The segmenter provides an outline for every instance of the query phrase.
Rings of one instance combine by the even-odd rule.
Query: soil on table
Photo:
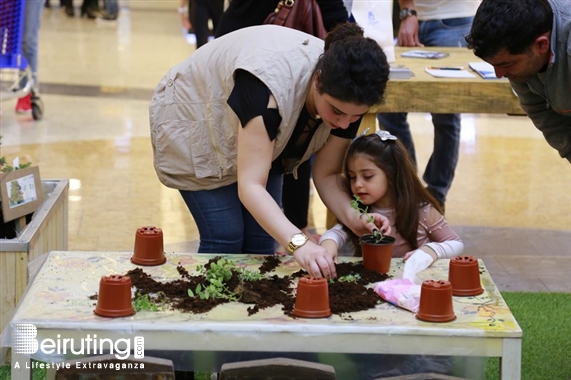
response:
[[[263,309],[271,307],[279,304],[286,315],[292,316],[295,300],[294,289],[296,284],[295,279],[309,274],[303,270],[294,273],[288,276],[280,277],[272,273],[281,262],[277,256],[266,256],[258,271],[267,278],[255,280],[241,281],[239,270],[232,270],[232,277],[225,283],[226,287],[239,295],[238,301],[250,305],[247,309],[248,315],[252,315]],[[177,270],[182,278],[168,282],[160,282],[155,280],[141,268],[133,269],[127,273],[136,289],[135,297],[147,295],[158,303],[162,303],[168,307],[184,312],[197,314],[207,312],[218,305],[233,301],[217,298],[202,299],[198,296],[191,297],[188,293],[189,289],[195,290],[197,285],[206,286],[208,282],[205,276],[200,274],[191,275],[184,267],[178,265]],[[369,309],[384,301],[372,288],[367,285],[388,279],[388,275],[365,269],[361,261],[353,263],[340,263],[336,265],[337,278],[329,282],[329,292],[331,313],[340,315],[344,318],[351,318],[350,313]],[[357,277],[356,282],[339,281],[338,279],[350,275]],[[221,257],[215,257],[204,266],[207,270],[211,263],[218,261]]]

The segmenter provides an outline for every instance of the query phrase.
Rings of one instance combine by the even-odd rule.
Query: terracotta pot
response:
[[[160,265],[166,262],[166,257],[164,253],[163,238],[163,234],[160,228],[149,226],[148,226],[137,229],[133,255],[130,261],[137,265],[152,266]]]
[[[95,314],[103,317],[122,317],[134,315],[135,312],[132,306],[131,290],[132,284],[129,276],[121,275],[112,275],[108,276],[103,276],[100,281],[98,297],[96,308],[94,311]]]
[[[481,294],[484,291],[481,285],[479,267],[477,258],[470,256],[458,256],[450,260],[449,269],[449,277],[448,279],[452,285],[452,294],[455,296],[472,296]]]
[[[308,276],[299,278],[297,289],[296,299],[293,314],[298,317],[307,318],[321,318],[328,317],[332,314],[330,309],[328,287],[328,281],[324,278],[306,277]]]
[[[367,234],[360,237],[360,242],[363,260],[363,264],[366,269],[373,270],[382,273],[388,273],[390,269],[394,243],[396,239],[390,236],[384,236],[379,242],[373,234]]]
[[[415,317],[426,322],[448,322],[454,320],[456,317],[453,309],[452,286],[449,281],[441,280],[427,280],[422,283],[421,288],[419,310]]]

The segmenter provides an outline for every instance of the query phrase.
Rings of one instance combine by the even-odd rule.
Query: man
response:
[[[450,46],[455,47],[466,46],[465,35],[469,32],[473,17],[479,4],[479,0],[464,1],[446,0],[399,0],[400,12],[400,25],[398,35],[398,45],[410,47],[433,46]],[[434,144],[433,151],[423,175],[423,179],[429,191],[439,202],[444,207],[447,194],[451,186],[458,160],[460,141],[461,118],[459,114],[444,114],[432,113],[432,120],[434,127]],[[408,122],[406,113],[382,113],[377,115],[381,127],[399,138],[407,148],[412,159],[416,163],[415,149]]]
[[[571,9],[569,0],[484,0],[476,13],[470,35],[465,38],[469,47],[476,55],[494,66],[496,76],[508,78],[520,101],[522,107],[534,124],[543,134],[548,143],[559,152],[560,156],[571,162]]]

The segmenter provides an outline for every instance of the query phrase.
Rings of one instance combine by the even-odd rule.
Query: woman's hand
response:
[[[337,276],[335,267],[334,258],[327,249],[309,241],[294,251],[294,257],[298,264],[312,276],[316,278],[326,277],[327,278],[334,278]]]

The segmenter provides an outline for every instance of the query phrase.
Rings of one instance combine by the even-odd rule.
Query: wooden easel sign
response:
[[[39,167],[36,166],[27,168],[15,170],[0,174],[0,190],[2,205],[2,210],[4,221],[7,222],[27,215],[36,211],[43,201],[43,193],[39,171]]]

